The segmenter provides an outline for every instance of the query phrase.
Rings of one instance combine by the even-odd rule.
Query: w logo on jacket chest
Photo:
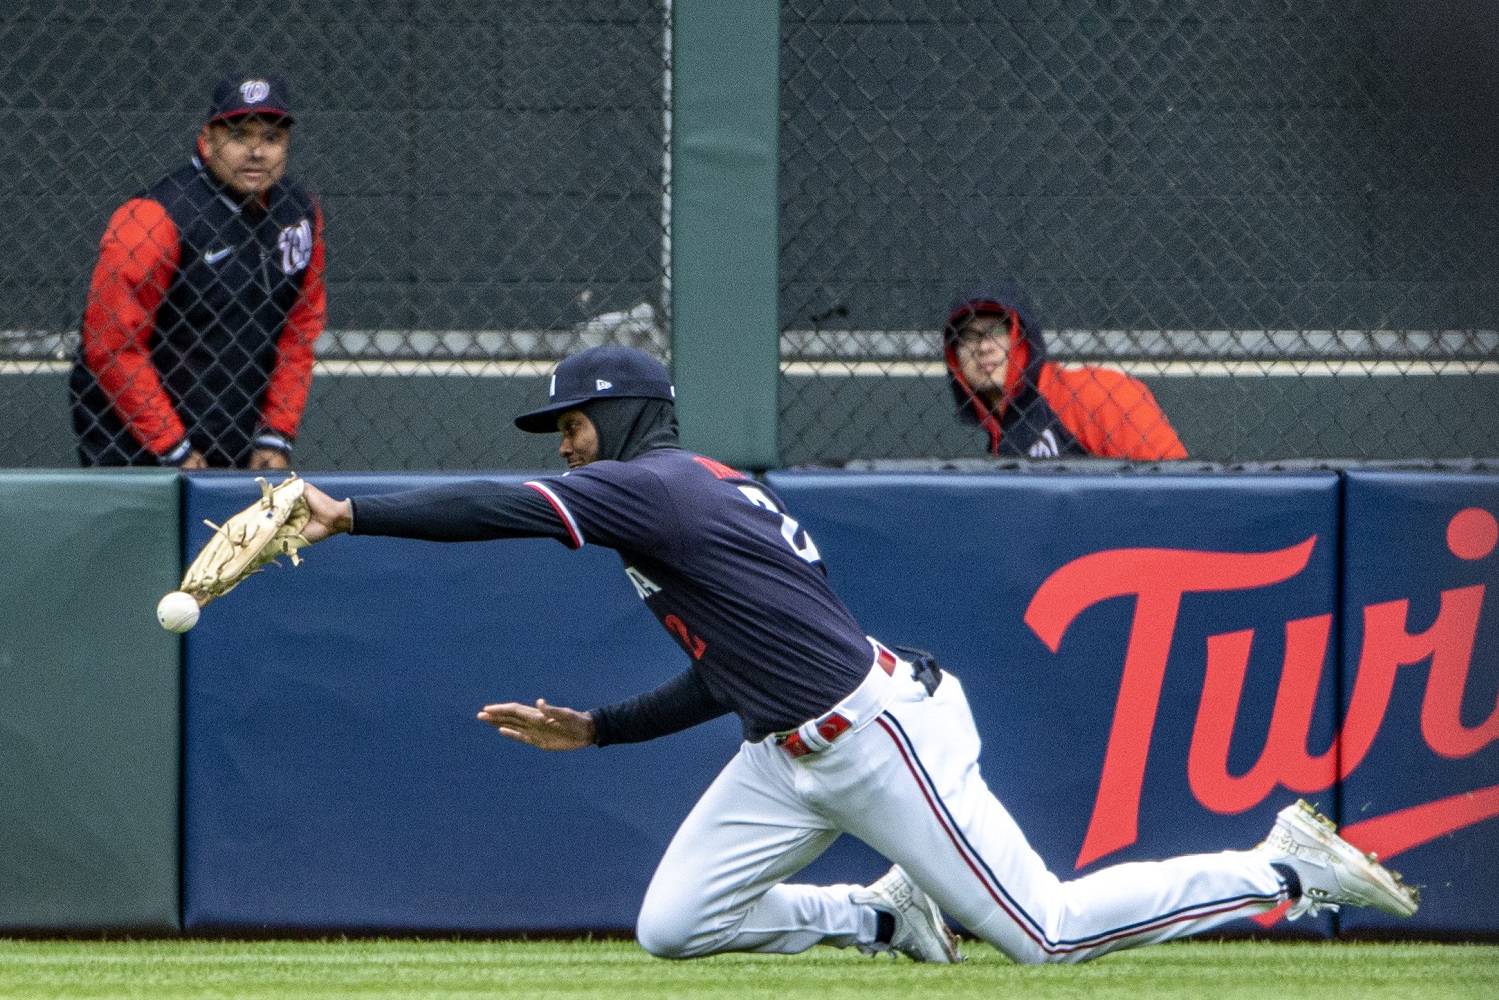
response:
[[[281,255],[281,264],[283,272],[288,275],[299,273],[307,267],[311,259],[313,248],[312,230],[309,221],[304,218],[295,225],[280,230],[277,242]]]

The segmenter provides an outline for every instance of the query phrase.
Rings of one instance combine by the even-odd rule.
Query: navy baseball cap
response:
[[[284,80],[276,76],[257,76],[238,80],[223,80],[214,88],[208,121],[212,123],[239,116],[254,114],[280,118],[289,125],[293,122],[289,89]]]
[[[556,432],[556,415],[594,400],[609,398],[651,398],[674,401],[674,391],[667,368],[654,357],[639,349],[618,345],[604,345],[584,350],[561,361],[552,374],[549,392],[551,401],[547,406],[518,416],[515,420],[516,428],[531,433]]]

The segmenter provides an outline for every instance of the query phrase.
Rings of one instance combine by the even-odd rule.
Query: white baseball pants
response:
[[[1247,850],[1195,855],[1157,862],[1121,864],[1066,883],[1051,873],[978,772],[979,739],[961,683],[948,673],[933,696],[911,678],[903,661],[885,686],[878,708],[821,752],[793,759],[773,739],[745,744],[710,786],[677,831],[647,890],[637,925],[638,941],[654,956],[685,958],[732,951],[796,953],[820,943],[845,946],[873,940],[873,911],[849,901],[849,885],[815,886],[785,883],[846,831],[901,867],[948,915],[1019,963],[1078,962],[1115,950],[1181,937],[1273,908],[1287,898],[1285,887],[1265,859]]]

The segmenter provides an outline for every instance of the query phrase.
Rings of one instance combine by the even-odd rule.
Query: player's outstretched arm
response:
[[[576,750],[593,744],[595,737],[595,725],[591,714],[564,707],[550,705],[539,698],[534,706],[517,703],[505,703],[486,705],[478,714],[478,719],[495,726],[503,736],[546,750],[557,751]]]
[[[310,483],[306,483],[304,493],[311,516],[301,532],[309,543],[316,543],[338,534],[349,531],[352,526],[352,506],[349,500],[337,501]]]

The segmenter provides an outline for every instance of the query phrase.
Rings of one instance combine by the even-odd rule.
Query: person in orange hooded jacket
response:
[[[1023,291],[1011,284],[977,288],[951,305],[944,328],[944,353],[959,420],[982,427],[989,434],[990,454],[1034,458],[1088,456],[1153,461],[1186,458],[1187,452],[1148,387],[1119,370],[1093,365],[1065,367],[1048,358],[1035,308]]]

